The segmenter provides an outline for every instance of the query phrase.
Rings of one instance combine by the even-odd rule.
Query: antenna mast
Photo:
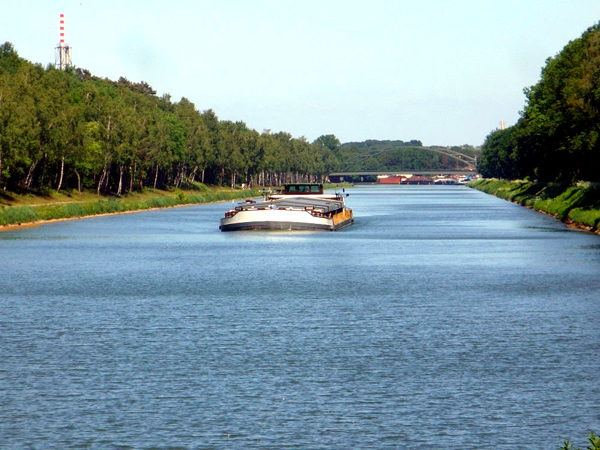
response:
[[[64,14],[60,13],[60,40],[55,53],[55,65],[58,69],[63,70],[67,70],[71,65],[70,47],[65,43],[65,23]]]

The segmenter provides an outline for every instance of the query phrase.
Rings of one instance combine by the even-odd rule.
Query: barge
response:
[[[350,225],[354,222],[352,210],[346,207],[344,194],[337,193],[331,194],[324,193],[323,184],[296,183],[284,185],[283,190],[275,193],[267,192],[263,201],[247,200],[237,205],[234,209],[228,210],[220,221],[220,231],[259,230],[323,230],[336,231]]]

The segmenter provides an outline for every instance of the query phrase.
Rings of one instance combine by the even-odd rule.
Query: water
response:
[[[218,232],[218,220],[230,204],[219,204],[86,219],[0,233],[0,449],[423,449],[557,449],[566,438],[583,447],[589,431],[600,432],[600,237],[567,228],[558,221],[468,188],[455,186],[368,186],[349,189],[357,224],[339,232]]]

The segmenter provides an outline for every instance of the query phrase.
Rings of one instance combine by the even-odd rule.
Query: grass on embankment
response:
[[[256,189],[246,190],[236,190],[220,187],[208,187],[198,183],[195,190],[184,190],[164,191],[147,189],[143,192],[127,194],[119,197],[110,197],[98,196],[94,193],[86,192],[60,193],[52,192],[45,195],[0,193],[0,231],[2,226],[17,225],[45,221],[78,218],[103,214],[114,214],[152,209],[214,202],[260,196],[260,191]]]
[[[581,182],[576,185],[569,185],[557,183],[550,183],[546,184],[519,180],[515,181],[492,179],[482,179],[470,183],[469,186],[476,189],[519,204],[553,216],[561,220],[598,233],[600,229],[600,185],[597,183]]]

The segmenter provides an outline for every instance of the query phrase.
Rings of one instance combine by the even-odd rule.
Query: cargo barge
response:
[[[323,230],[336,231],[350,225],[354,222],[352,210],[345,205],[345,199],[346,195],[338,193],[330,194],[324,193],[323,184],[295,183],[297,184],[286,184],[282,191],[265,193],[264,201],[247,200],[226,212],[220,223],[220,231],[261,230]]]

